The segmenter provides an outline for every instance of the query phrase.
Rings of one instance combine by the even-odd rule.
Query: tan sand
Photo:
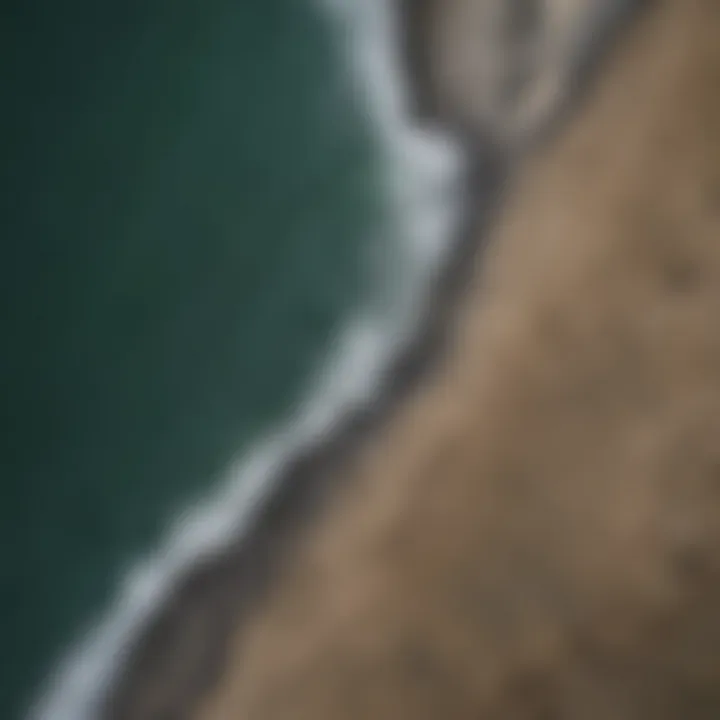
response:
[[[422,720],[430,718],[604,720],[720,717],[720,2],[716,0],[658,0],[622,41],[581,109],[562,132],[535,154],[518,179],[458,322],[455,350],[425,387],[397,410],[385,431],[358,463],[349,489],[302,539],[266,605],[240,631],[222,681],[197,715],[201,720]]]

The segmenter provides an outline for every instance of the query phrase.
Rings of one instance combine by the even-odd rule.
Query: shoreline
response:
[[[717,433],[720,420],[720,351],[716,319],[720,301],[717,193],[720,104],[714,92],[720,60],[718,13],[711,0],[662,0],[627,31],[579,110],[558,135],[517,170],[480,269],[459,309],[453,356],[403,406],[352,470],[354,480],[301,542],[269,598],[235,637],[222,680],[199,709],[197,719],[257,718],[327,720],[348,717],[433,720],[443,716],[509,718],[570,717],[717,717],[720,706],[720,624],[715,610],[720,591]],[[593,0],[568,7],[583,19]]]
[[[461,149],[469,161],[469,174],[462,188],[465,200],[457,236],[433,279],[426,312],[413,338],[391,362],[377,397],[362,409],[351,412],[329,437],[295,455],[280,474],[248,528],[213,558],[201,560],[188,569],[170,596],[156,609],[139,633],[101,705],[99,716],[108,720],[193,717],[195,709],[220,678],[231,641],[261,605],[283,563],[292,559],[292,539],[312,527],[312,521],[330,504],[341,473],[372,438],[382,433],[394,410],[419,389],[445,355],[455,315],[489,235],[511,172],[510,160],[479,137],[460,129]],[[420,125],[435,115],[432,88],[427,76],[428,58],[422,50],[428,39],[424,20],[429,0],[415,3],[403,0],[401,10],[405,78],[413,98],[411,120]],[[582,97],[584,81],[572,90],[569,106]],[[552,127],[564,124],[566,108]],[[442,125],[453,126],[452,120],[443,117]]]
[[[101,703],[99,717],[109,720],[134,720],[141,717],[189,718],[221,676],[230,642],[272,587],[274,576],[292,553],[292,539],[312,527],[312,521],[331,503],[338,477],[372,438],[382,433],[395,408],[415,392],[445,354],[454,315],[474,271],[505,186],[507,163],[487,142],[465,138],[458,142],[469,168],[460,189],[464,195],[457,233],[445,258],[434,271],[424,315],[408,344],[391,360],[376,397],[361,408],[350,412],[327,438],[295,454],[279,474],[248,527],[214,556],[190,566],[169,597],[157,607],[139,633]],[[424,60],[402,42],[423,32],[423,15],[413,10],[418,6],[406,0],[401,4],[402,50],[404,77],[411,96],[431,97]],[[423,126],[429,115],[413,101],[408,117],[412,124]],[[156,714],[148,715],[150,706]]]
[[[488,206],[468,213],[461,221],[461,233],[438,270],[429,292],[429,307],[414,338],[391,362],[377,397],[363,408],[353,411],[327,438],[295,455],[280,473],[273,488],[240,538],[234,539],[216,556],[193,565],[166,601],[158,607],[140,634],[102,706],[101,717],[110,720],[128,720],[148,715],[135,713],[138,700],[155,695],[158,687],[168,689],[169,703],[162,703],[168,718],[191,717],[195,708],[221,675],[229,639],[236,634],[272,587],[274,575],[292,553],[292,539],[312,526],[312,521],[331,503],[338,477],[371,439],[381,433],[396,407],[413,394],[445,354],[452,319],[484,246],[484,238],[498,204],[494,201],[504,185],[500,179],[490,180],[488,176],[503,175],[490,162],[478,162],[468,183],[468,192],[483,192]],[[484,153],[465,149],[472,158]]]

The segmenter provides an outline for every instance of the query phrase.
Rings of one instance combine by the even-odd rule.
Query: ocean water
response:
[[[118,653],[188,564],[241,530],[282,464],[302,445],[323,439],[337,418],[380,392],[386,363],[416,329],[429,281],[448,246],[458,209],[452,200],[460,170],[457,152],[449,139],[413,128],[404,112],[404,89],[397,62],[396,26],[386,0],[127,0],[116,2],[18,0],[5,9],[2,27],[3,139],[0,283],[3,304],[0,547],[2,556],[0,716],[77,720],[93,718],[93,704],[113,674]]]

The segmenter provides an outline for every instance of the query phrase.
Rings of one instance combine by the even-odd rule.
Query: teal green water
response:
[[[375,159],[370,134],[354,102],[329,27],[306,0],[67,0],[16,0],[4,8],[0,29],[3,99],[0,128],[3,140],[0,281],[2,296],[0,487],[2,672],[0,676],[0,717],[18,717],[63,648],[103,611],[122,570],[157,540],[171,515],[207,488],[231,458],[298,400],[330,337],[361,292],[361,250],[378,216]]]

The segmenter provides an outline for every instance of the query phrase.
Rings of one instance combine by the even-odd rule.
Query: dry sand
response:
[[[458,316],[452,353],[414,395],[396,408],[385,429],[352,467],[331,508],[299,535],[266,601],[239,626],[222,679],[195,714],[198,720],[422,720],[431,718],[601,720],[720,717],[720,0],[655,0],[630,28],[569,121],[537,150],[516,178],[482,266]]]

